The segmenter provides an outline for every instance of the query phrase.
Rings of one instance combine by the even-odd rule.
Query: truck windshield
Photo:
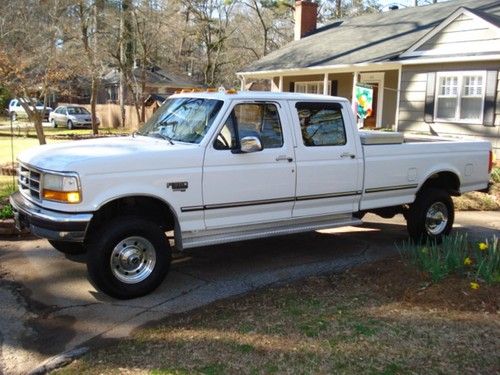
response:
[[[165,102],[144,125],[137,134],[147,136],[157,137],[175,141],[199,144],[212,125],[223,104],[223,101],[211,99],[185,97],[168,99]]]

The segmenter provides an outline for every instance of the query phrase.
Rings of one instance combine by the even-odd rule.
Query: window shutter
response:
[[[435,100],[436,72],[429,72],[427,75],[426,98],[425,96],[424,122],[429,123],[434,123],[434,104]]]
[[[483,120],[483,125],[488,126],[494,126],[495,108],[497,85],[497,79],[498,71],[487,71],[486,74],[485,99],[484,103]]]
[[[295,84],[294,82],[290,82],[289,87],[289,92],[295,92]]]

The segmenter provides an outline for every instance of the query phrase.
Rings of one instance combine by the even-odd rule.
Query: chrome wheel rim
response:
[[[153,245],[145,238],[137,236],[133,236],[120,241],[114,248],[111,254],[110,263],[111,269],[114,276],[123,283],[132,284],[138,283],[149,277],[153,271],[156,263],[156,254]]]
[[[436,202],[430,206],[426,214],[426,220],[425,225],[427,233],[431,235],[438,235],[442,233],[445,229],[447,225],[448,221],[448,209],[444,203],[440,202]]]

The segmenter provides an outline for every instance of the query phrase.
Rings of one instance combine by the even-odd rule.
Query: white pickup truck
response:
[[[114,297],[124,299],[137,297],[153,291],[166,276],[170,264],[171,248],[166,232],[172,232],[176,250],[349,225],[360,225],[363,213],[370,211],[389,218],[401,212],[406,217],[409,234],[416,240],[424,239],[439,240],[451,230],[454,218],[454,208],[450,196],[470,191],[487,189],[492,161],[491,144],[483,141],[453,141],[441,139],[405,138],[400,133],[380,132],[359,132],[349,103],[346,99],[327,96],[286,93],[220,91],[215,93],[185,93],[171,96],[138,133],[128,137],[106,138],[43,146],[26,151],[19,156],[19,190],[10,199],[19,227],[28,227],[33,234],[48,239],[55,248],[65,253],[87,252],[87,266],[90,278],[99,289]]]

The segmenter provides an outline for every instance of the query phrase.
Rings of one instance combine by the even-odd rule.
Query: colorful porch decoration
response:
[[[362,119],[369,117],[372,113],[373,97],[373,89],[370,85],[357,84],[355,90],[355,94],[357,106],[357,116]]]

